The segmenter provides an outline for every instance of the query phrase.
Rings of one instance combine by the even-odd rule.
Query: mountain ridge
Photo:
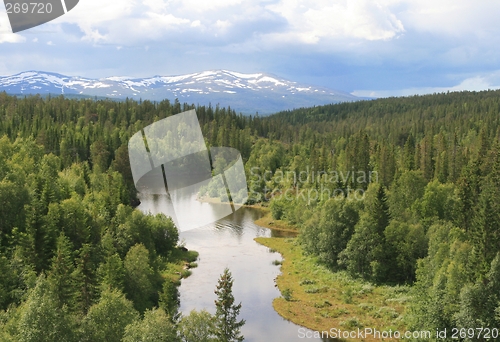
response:
[[[355,101],[363,99],[342,91],[298,83],[267,73],[243,73],[226,70],[210,70],[182,75],[166,76],[157,75],[145,78],[121,76],[113,76],[96,79],[77,76],[68,76],[52,72],[30,70],[8,76],[0,76],[0,91],[5,91],[10,94],[23,95],[30,95],[39,94],[93,96],[117,99],[123,99],[127,98],[157,101],[167,99],[172,101],[177,98],[182,102],[200,104],[217,103],[223,106],[228,106],[240,112],[247,114],[261,113],[268,114],[284,110],[334,103]]]

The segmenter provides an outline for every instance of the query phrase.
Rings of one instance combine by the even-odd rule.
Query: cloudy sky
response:
[[[41,70],[89,77],[175,75],[213,69],[224,69],[242,72],[267,72],[295,81],[337,89],[364,96],[391,96],[459,90],[477,90],[500,88],[500,1],[492,0],[472,1],[466,0],[156,0],[81,0],[79,4],[67,14],[47,24],[16,34],[12,33],[4,6],[0,2],[0,75],[8,75],[27,70]]]

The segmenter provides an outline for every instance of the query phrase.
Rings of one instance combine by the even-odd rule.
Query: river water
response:
[[[239,318],[246,320],[246,324],[241,328],[246,342],[289,341],[321,341],[321,339],[299,338],[299,326],[284,319],[275,312],[272,306],[273,299],[281,295],[274,281],[280,272],[279,266],[272,264],[276,260],[282,260],[280,254],[271,252],[268,248],[253,241],[257,237],[286,237],[287,234],[261,227],[253,223],[263,214],[260,210],[251,208],[242,208],[229,216],[202,227],[180,232],[180,238],[188,249],[199,251],[198,267],[193,269],[190,277],[183,279],[180,288],[180,312],[187,314],[194,309],[198,310],[205,309],[212,313],[216,312],[214,302],[216,296],[214,292],[220,275],[227,266],[231,272],[234,280],[233,294],[237,303],[241,301],[242,305]],[[186,204],[180,207],[182,212],[176,211],[177,216],[183,215],[194,220],[198,217],[216,217],[223,207],[219,204],[197,202],[194,194],[185,194],[183,200]],[[169,215],[169,207],[166,195],[141,195],[140,210],[154,214],[161,212]]]

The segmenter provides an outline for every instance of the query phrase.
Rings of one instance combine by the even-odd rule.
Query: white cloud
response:
[[[2,11],[1,13],[0,11],[0,44],[5,43],[21,43],[26,41],[25,37],[21,36],[20,34],[16,34],[12,33],[12,30],[6,12]],[[1,5],[0,5],[1,8],[3,6]]]
[[[271,10],[286,18],[292,30],[283,34],[294,37],[305,43],[318,43],[323,38],[352,38],[370,40],[384,40],[392,38],[404,32],[404,27],[401,21],[393,14],[388,6],[366,0],[335,1],[325,0],[282,0],[277,4],[267,6]]]
[[[222,37],[229,26],[236,28],[253,20],[273,21],[280,17],[287,26],[272,25],[230,32],[233,36],[238,33],[239,44],[251,39],[254,44],[273,48],[285,44],[315,44],[318,49],[331,51],[340,45],[366,45],[374,41],[385,41],[404,36],[405,32],[431,33],[435,35],[453,35],[459,38],[472,32],[479,37],[497,36],[500,24],[496,17],[500,10],[500,2],[492,1],[473,2],[467,0],[305,0],[109,0],[86,0],[80,2],[73,10],[47,25],[76,24],[83,34],[82,40],[93,43],[113,44],[126,46],[141,45],[147,40],[171,39],[173,35],[184,40],[204,34],[211,38],[214,33]],[[0,41],[18,42],[22,40],[21,36],[6,36],[3,31],[0,35]],[[0,19],[0,28],[9,29],[7,18],[5,14]]]
[[[494,34],[497,35],[500,27],[500,21],[498,21],[498,14],[500,11],[500,2],[496,1],[486,1],[474,2],[467,0],[417,0],[411,1],[407,0],[402,2],[405,8],[399,14],[406,26],[421,32],[428,32],[433,34],[460,37],[464,35],[474,35],[481,36]]]
[[[162,0],[142,0],[142,2],[145,6],[149,7],[150,10],[156,12],[162,12],[166,10],[167,6],[167,2],[166,2]]]
[[[3,31],[0,31],[0,44],[5,43],[21,43],[26,41],[25,37],[22,36],[18,34],[15,34]]]
[[[222,30],[225,30],[232,25],[231,24],[229,21],[225,20],[217,20],[215,24],[216,27]]]
[[[181,10],[189,12],[203,13],[203,12],[220,10],[225,9],[229,7],[233,7],[235,11],[241,10],[244,4],[250,2],[247,0],[190,0],[174,0],[171,7],[180,9]]]
[[[146,0],[142,1],[130,0],[118,0],[103,2],[99,0],[88,0],[80,2],[74,10],[52,22],[54,24],[70,23],[78,25],[84,35],[82,40],[97,43],[125,45],[141,44],[146,40],[158,40],[174,31],[180,26],[189,26],[192,22],[188,19],[176,16],[169,9],[169,1],[157,0]]]
[[[94,43],[114,44],[131,46],[138,44],[142,45],[145,40],[157,40],[184,37],[184,40],[204,34],[211,38],[215,34],[224,34],[229,26],[236,28],[252,20],[275,20],[280,17],[287,26],[273,26],[230,32],[238,35],[239,44],[251,39],[253,44],[270,47],[286,44],[315,44],[319,49],[331,51],[336,48],[335,41],[344,44],[368,44],[373,41],[387,41],[404,35],[406,31],[421,32],[430,32],[437,35],[452,34],[459,36],[471,31],[487,36],[497,32],[500,27],[496,22],[495,14],[500,12],[500,2],[489,2],[473,3],[468,0],[377,0],[210,0],[111,0],[104,2],[100,0],[83,0],[70,12],[52,22],[53,24],[70,23],[78,25],[84,36],[82,40]],[[261,32],[255,36],[255,31]]]

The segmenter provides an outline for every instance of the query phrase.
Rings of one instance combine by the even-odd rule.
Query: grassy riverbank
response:
[[[166,268],[162,275],[165,279],[169,279],[173,282],[178,286],[180,285],[180,280],[183,278],[188,278],[191,274],[190,268],[197,267],[196,261],[198,257],[199,253],[195,251],[187,250],[180,248],[175,248],[172,252],[168,259],[167,267]]]
[[[278,220],[273,219],[270,211],[268,207],[254,205],[253,207],[258,208],[264,212],[264,216],[254,222],[257,225],[271,229],[283,231],[294,232],[298,232],[298,229],[284,221]]]
[[[401,332],[405,331],[403,320],[404,305],[409,300],[408,287],[375,286],[367,282],[353,278],[343,272],[333,272],[318,264],[314,258],[304,255],[300,246],[295,239],[285,238],[255,238],[256,241],[280,253],[284,259],[281,268],[281,272],[276,281],[283,296],[273,300],[273,307],[281,316],[295,323],[317,331],[328,331],[333,328],[349,331],[359,328],[370,328],[382,331],[391,329]],[[380,339],[367,338],[363,341],[380,341]]]

